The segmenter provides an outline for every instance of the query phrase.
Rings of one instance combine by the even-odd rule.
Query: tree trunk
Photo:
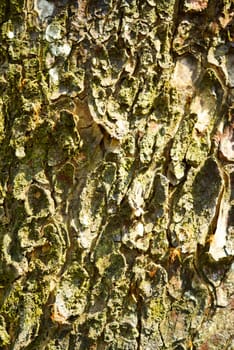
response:
[[[6,350],[108,350],[142,350],[175,349],[202,350],[233,349],[232,334],[234,323],[232,312],[233,296],[232,243],[234,228],[234,4],[231,0],[51,0],[2,0],[0,6],[1,33],[0,80],[0,139],[1,143],[0,224],[1,259],[0,264],[0,348]]]

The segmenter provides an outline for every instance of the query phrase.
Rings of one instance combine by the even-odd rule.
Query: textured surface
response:
[[[233,0],[141,0],[12,0],[0,2],[0,153],[0,250],[0,348],[6,350],[108,350],[154,350],[161,349],[232,350],[234,272],[232,263],[234,223],[234,7]]]

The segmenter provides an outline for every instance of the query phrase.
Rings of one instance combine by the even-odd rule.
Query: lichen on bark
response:
[[[42,0],[4,1],[0,5],[0,92],[0,253],[0,347],[5,350],[39,350],[130,349],[134,350],[167,349],[211,350],[232,349],[233,255],[233,249],[234,105],[233,47],[234,35],[234,6],[231,0],[202,1],[198,0],[173,1],[99,0]]]

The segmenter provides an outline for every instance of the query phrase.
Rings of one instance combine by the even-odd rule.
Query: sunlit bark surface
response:
[[[0,0],[0,141],[0,348],[4,350],[144,350],[170,349],[179,350],[233,350],[233,285],[232,250],[234,227],[234,2],[229,0]]]

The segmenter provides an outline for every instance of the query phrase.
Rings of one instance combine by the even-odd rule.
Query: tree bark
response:
[[[185,349],[204,350],[233,349],[233,283],[234,181],[234,4],[231,0],[12,0],[2,0],[0,6],[1,31],[0,36],[0,140],[1,144],[0,223],[0,348],[6,350],[84,350],[89,349],[130,350]]]

